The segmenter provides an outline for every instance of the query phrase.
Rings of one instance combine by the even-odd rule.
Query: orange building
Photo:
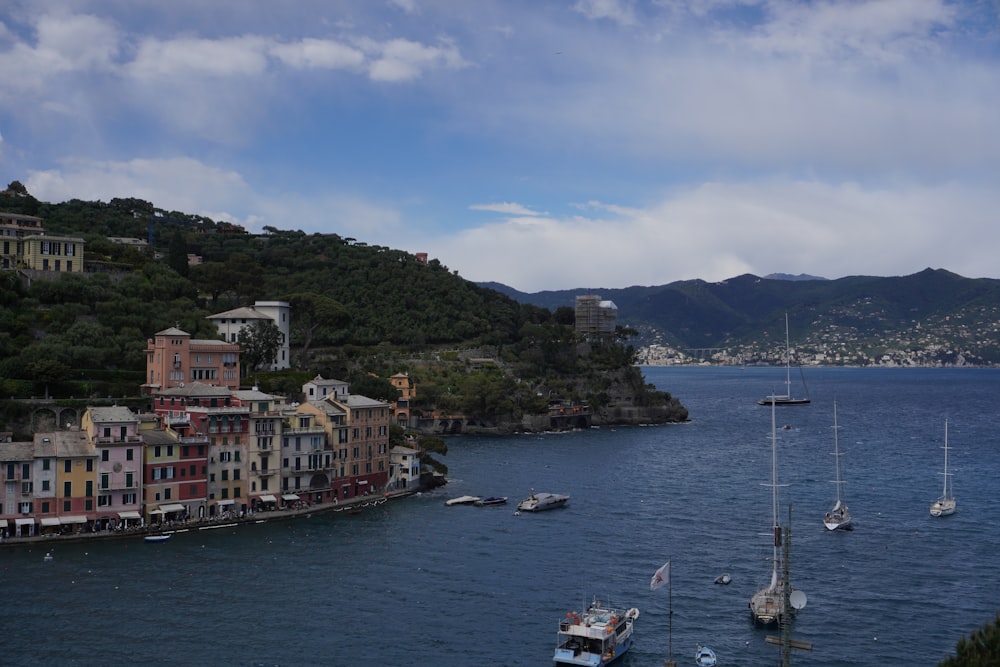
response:
[[[183,387],[186,383],[199,382],[203,384],[238,389],[240,380],[239,345],[219,340],[206,340],[192,339],[190,334],[174,327],[159,332],[147,342],[146,358],[146,383],[142,388],[147,394],[170,388]]]

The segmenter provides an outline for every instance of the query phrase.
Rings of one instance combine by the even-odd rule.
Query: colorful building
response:
[[[182,387],[193,382],[238,389],[240,380],[240,349],[238,345],[219,340],[192,339],[189,333],[173,327],[159,332],[147,341],[146,358],[146,383],[142,388],[145,393],[156,393],[161,390]]]

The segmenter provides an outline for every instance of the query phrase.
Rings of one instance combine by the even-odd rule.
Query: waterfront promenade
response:
[[[333,503],[312,504],[300,503],[280,509],[257,511],[241,515],[230,513],[203,519],[189,518],[115,530],[37,535],[29,537],[3,537],[0,541],[0,548],[22,546],[36,547],[85,541],[140,538],[149,535],[170,535],[179,533],[211,530],[249,524],[256,524],[310,517],[316,514],[330,512],[342,512],[346,514],[356,514],[391,500],[416,494],[419,490],[396,490],[380,495],[360,496]]]

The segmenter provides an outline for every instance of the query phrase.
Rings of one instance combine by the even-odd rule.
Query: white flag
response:
[[[658,589],[669,582],[670,574],[670,562],[669,560],[660,568],[659,568],[653,576],[650,583],[650,590],[654,591]]]

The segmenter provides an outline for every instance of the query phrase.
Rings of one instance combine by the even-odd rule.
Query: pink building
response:
[[[174,327],[159,332],[147,342],[146,358],[146,384],[142,386],[145,393],[155,393],[162,390],[178,387],[194,382],[237,389],[240,381],[240,347],[236,344],[218,340],[191,339],[190,334]]]

